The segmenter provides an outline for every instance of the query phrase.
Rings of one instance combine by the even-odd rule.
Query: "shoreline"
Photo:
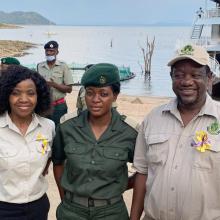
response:
[[[14,40],[0,40],[0,58],[3,57],[19,57],[24,56],[28,54],[30,54],[26,51],[31,48],[37,47],[37,44],[32,43],[30,42]],[[10,24],[0,23],[0,30],[3,29],[17,29],[22,28],[24,27],[12,24]]]
[[[37,47],[37,44],[32,43],[23,41],[7,40],[0,40],[0,57],[20,57],[29,54],[27,51],[29,49],[35,47]]]

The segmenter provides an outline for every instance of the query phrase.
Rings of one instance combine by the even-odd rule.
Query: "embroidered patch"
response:
[[[218,135],[220,132],[220,124],[216,121],[214,122],[209,126],[208,125],[207,130],[210,134],[214,135]]]
[[[181,55],[193,55],[193,51],[194,51],[193,47],[190,45],[186,45],[185,47],[181,49],[180,54]]]

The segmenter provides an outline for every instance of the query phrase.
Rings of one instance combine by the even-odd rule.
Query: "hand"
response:
[[[47,81],[48,86],[51,87],[56,87],[54,85],[56,84],[52,78],[50,78],[50,81]]]
[[[44,176],[48,175],[49,171],[47,166],[42,173],[43,177]]]

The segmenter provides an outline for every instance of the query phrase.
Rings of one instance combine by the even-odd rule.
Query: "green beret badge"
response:
[[[99,82],[101,83],[99,84],[105,84],[106,82],[107,81],[105,76],[100,76]]]

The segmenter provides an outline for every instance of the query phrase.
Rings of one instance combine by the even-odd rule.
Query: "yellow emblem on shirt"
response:
[[[40,133],[37,135],[37,139],[36,140],[41,142],[42,146],[42,151],[40,152],[44,155],[48,147],[48,141],[49,143],[48,139],[41,134]]]

